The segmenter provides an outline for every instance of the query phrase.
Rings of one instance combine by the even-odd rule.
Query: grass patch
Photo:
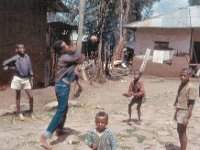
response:
[[[146,138],[145,136],[137,134],[134,132],[138,129],[134,128],[130,128],[132,129],[126,129],[126,133],[124,134],[117,134],[117,138],[120,138],[118,139],[123,140],[127,138],[136,137],[138,142],[138,143],[142,143]]]
[[[78,136],[82,141],[86,141],[87,137],[87,134],[83,134]]]
[[[129,134],[133,134],[137,129],[136,128],[132,128],[130,129],[126,129],[126,133]]]
[[[146,138],[147,137],[140,135],[136,134],[132,135],[135,136],[137,138],[138,142],[138,143],[142,143]]]
[[[116,133],[116,137],[121,140],[125,140],[123,139],[131,137],[130,135],[126,134],[119,134],[121,133],[117,134]]]
[[[132,150],[132,148],[127,146],[123,146],[125,145],[119,147],[122,149],[125,150]]]

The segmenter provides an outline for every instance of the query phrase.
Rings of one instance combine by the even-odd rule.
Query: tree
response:
[[[127,24],[131,22],[137,21],[142,19],[142,15],[142,14],[145,15],[143,18],[145,18],[149,17],[150,14],[152,14],[152,7],[155,2],[160,0],[121,0],[121,4],[119,8],[121,9],[122,23],[120,23],[120,34],[122,29],[122,36],[119,41],[118,46],[116,46],[115,52],[113,56],[113,64],[116,59],[120,59],[121,57],[122,50],[125,44],[125,42],[132,42],[133,44],[134,36],[132,31],[127,29],[128,28],[122,28],[122,26]],[[143,11],[144,9],[144,13]]]
[[[113,55],[114,48],[120,46],[116,46],[118,41],[122,41],[122,33],[123,33],[123,39],[128,41],[129,37],[133,37],[133,33],[123,27],[123,32],[122,31],[122,26],[128,23],[143,19],[142,14],[145,14],[146,17],[150,14],[152,6],[155,2],[160,0],[85,0],[85,7],[84,12],[85,16],[83,24],[83,32],[89,37],[92,35],[96,35],[98,38],[98,46],[97,51],[98,53],[96,59],[97,65],[100,70],[95,73],[102,77],[103,77],[103,72],[109,74],[108,66],[107,55],[106,55],[109,50]],[[69,10],[71,10],[69,14],[70,18],[77,18],[78,13],[78,9],[77,4],[81,5],[82,0],[64,0],[66,5]],[[104,70],[103,65],[105,60],[106,66]],[[82,39],[80,34],[79,38]],[[141,12],[144,10],[145,8],[145,12]],[[81,27],[79,24],[79,30]],[[123,47],[123,42],[121,47],[119,48]],[[89,40],[91,38],[88,38],[88,42]]]
[[[200,5],[200,1],[198,0],[188,0],[189,5],[191,6],[196,5]]]
[[[124,7],[123,21],[123,25],[127,24],[129,21],[129,14],[131,2],[131,0],[124,0],[123,9]],[[123,34],[123,39],[126,40],[127,38],[127,29],[125,28],[123,28],[123,32],[122,36]]]
[[[80,0],[79,7],[79,19],[78,34],[77,49],[78,50],[81,52],[82,48],[82,43],[83,31],[83,27],[84,13],[85,0]]]

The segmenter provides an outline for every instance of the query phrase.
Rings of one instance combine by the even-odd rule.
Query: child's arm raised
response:
[[[75,53],[70,55],[69,53],[69,55],[65,55],[63,58],[63,61],[67,63],[75,63],[79,64],[84,62],[85,58],[83,54],[77,52]]]
[[[8,67],[12,64],[10,63],[14,63],[17,59],[17,55],[14,56],[4,61],[2,65],[3,65],[4,69],[6,67]],[[12,67],[13,67],[13,66],[12,65]]]

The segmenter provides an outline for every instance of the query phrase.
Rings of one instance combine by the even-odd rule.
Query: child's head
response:
[[[192,73],[193,73],[192,69],[188,68],[183,68],[180,73],[180,77],[181,81],[183,84],[188,82],[190,77],[191,77]]]
[[[142,76],[142,72],[140,71],[135,71],[134,74],[134,80],[139,80],[141,77]]]
[[[25,48],[23,44],[16,44],[15,51],[16,49],[16,53],[20,54],[24,54],[25,52]]]
[[[67,43],[61,40],[59,40],[54,43],[53,48],[57,54],[61,54],[66,52],[70,52],[71,51],[70,46],[66,44]]]
[[[105,130],[108,123],[108,114],[104,112],[101,112],[101,111],[97,113],[95,119],[95,121],[96,127],[99,132],[103,132]]]

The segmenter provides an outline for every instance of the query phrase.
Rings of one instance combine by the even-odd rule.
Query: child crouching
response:
[[[130,83],[128,91],[128,93],[124,93],[123,96],[128,97],[134,96],[133,97],[131,101],[128,106],[128,111],[129,117],[128,121],[131,121],[132,105],[136,103],[137,105],[138,119],[140,122],[141,118],[141,107],[143,100],[143,99],[145,96],[145,92],[143,83],[140,79],[142,75],[142,72],[138,71],[137,70],[134,74],[134,80]]]

